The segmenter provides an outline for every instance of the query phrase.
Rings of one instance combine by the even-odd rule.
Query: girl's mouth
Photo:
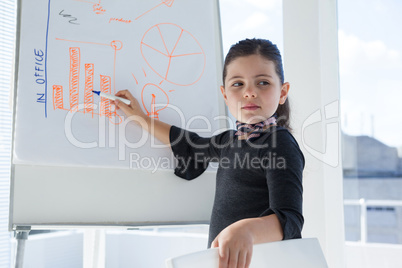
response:
[[[242,107],[242,109],[247,110],[255,110],[260,108],[261,107],[255,104],[251,103],[250,104],[246,104],[246,105]]]

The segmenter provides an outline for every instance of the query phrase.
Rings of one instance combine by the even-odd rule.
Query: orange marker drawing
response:
[[[70,55],[70,64],[69,87],[70,101],[70,105],[71,111],[75,111],[78,110],[79,94],[79,81],[80,59],[80,48],[76,47],[72,47],[69,49]]]
[[[143,43],[141,44],[161,54],[166,57],[169,57],[169,55],[151,46],[145,43]]]
[[[147,30],[142,38],[140,46],[142,56],[149,67],[161,78],[173,84],[181,86],[187,86],[192,85],[199,81],[204,73],[206,62],[206,56],[202,47],[198,41],[193,35],[176,24],[170,23],[160,23]],[[193,72],[192,76],[188,76],[184,77],[177,72],[186,69],[190,66],[198,66],[198,72]],[[177,33],[174,38],[164,38],[173,33]],[[160,39],[155,38],[151,38],[148,36],[157,36],[160,35]],[[173,40],[170,44],[167,43],[166,39]],[[167,50],[165,52],[160,50]]]
[[[171,7],[173,4],[174,0],[161,0],[163,1],[159,4],[155,6],[141,15],[136,18],[135,20],[136,20],[153,10],[158,7],[162,5],[163,4],[167,6],[167,7]]]
[[[74,0],[76,1],[92,4],[93,6],[93,11],[97,14],[103,14],[107,11],[101,6],[101,2],[100,0],[98,1],[81,0],[80,0]]]
[[[101,3],[96,3],[98,4],[94,4],[93,7],[93,11],[97,14],[103,14],[107,11],[99,4]]]
[[[147,113],[147,114],[150,118],[154,118],[158,120],[159,120],[159,112],[167,107],[169,103],[169,98],[165,91],[163,89],[156,85],[151,83],[147,83],[143,88],[141,93],[141,97],[143,106]]]
[[[116,82],[116,66],[117,50],[121,50],[123,46],[122,42],[118,40],[113,40],[110,44],[110,45],[114,50],[113,70],[113,92],[116,93],[115,80]]]
[[[91,115],[106,116],[114,124],[120,124],[123,120],[115,111],[111,111],[111,102],[106,98],[101,98],[99,113],[94,112],[94,100],[92,91],[94,90],[94,85],[95,65],[92,63],[85,63],[84,66],[85,73],[84,84],[84,91],[83,95],[84,101],[83,110],[78,110],[79,98],[80,89],[79,91],[81,56],[80,47],[69,47],[69,54],[70,61],[69,70],[69,100],[70,108],[64,108],[63,93],[63,87],[60,85],[53,85],[53,108],[56,109],[82,113],[90,113]],[[115,84],[117,53],[117,51],[122,49],[123,45],[121,41],[117,40],[114,40],[108,44],[99,43],[56,38],[56,40],[63,41],[72,42],[90,45],[97,45],[108,46],[112,48],[114,52],[113,65],[113,80],[111,76],[103,75],[100,76],[100,87],[103,92],[110,94],[112,90],[112,81],[113,83],[113,89],[115,92]]]
[[[60,85],[53,85],[53,106],[54,110],[59,109],[63,109],[63,87]]]
[[[138,85],[138,81],[132,72],[133,79],[134,78],[137,85]]]
[[[123,43],[122,42],[118,40],[114,40],[108,44],[92,42],[82,41],[73,40],[58,38],[54,38],[57,40],[64,41],[81,43],[86,44],[93,44],[98,45],[109,46],[113,48],[114,52],[113,71],[113,88],[114,92],[116,92],[115,83],[115,73],[116,65],[117,51],[122,49],[123,45]]]
[[[100,75],[100,88],[101,92],[103,92],[109,94],[111,93],[111,80],[110,76],[102,75]],[[103,115],[109,117],[111,116],[110,107],[110,103],[109,99],[102,97],[101,96],[100,111],[101,116]]]
[[[84,97],[84,113],[87,113],[92,112],[93,114],[93,100],[94,102],[92,91],[94,88],[93,84],[94,80],[94,64],[90,63],[89,64],[85,64],[85,78]]]
[[[109,21],[110,24],[112,21],[122,22],[128,24],[132,22],[132,21],[128,19],[118,18],[110,18]]]

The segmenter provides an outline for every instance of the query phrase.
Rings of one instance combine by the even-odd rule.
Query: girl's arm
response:
[[[139,125],[148,132],[166,145],[170,145],[170,141],[169,136],[171,125],[165,123],[161,121],[150,118],[143,112],[137,99],[133,97],[131,93],[127,90],[123,90],[116,93],[116,96],[125,98],[130,100],[130,105],[126,105],[126,104],[118,100],[115,101],[116,108],[122,110],[128,118],[128,119],[133,121]]]
[[[212,248],[219,247],[219,268],[236,267],[248,268],[250,264],[252,255],[253,245],[256,244],[283,240],[283,232],[279,220],[275,214],[271,214],[271,215],[255,218],[244,219],[236,222],[230,225],[221,232],[214,240],[211,245]]]

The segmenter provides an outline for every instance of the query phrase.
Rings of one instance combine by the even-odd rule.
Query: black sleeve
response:
[[[172,126],[170,130],[170,141],[172,150],[175,157],[178,161],[175,170],[175,175],[187,180],[191,180],[201,175],[205,171],[208,166],[208,163],[212,161],[214,162],[219,161],[219,146],[216,144],[220,142],[220,135],[208,138],[201,137],[197,134],[174,126]]]
[[[266,178],[268,187],[270,207],[260,216],[265,216],[275,213],[281,224],[283,232],[283,239],[301,238],[301,232],[304,221],[302,214],[302,196],[303,192],[302,181],[302,174],[305,162],[304,157],[294,137],[286,130],[276,132],[272,136],[270,149],[265,152],[265,162],[264,166],[266,171]]]

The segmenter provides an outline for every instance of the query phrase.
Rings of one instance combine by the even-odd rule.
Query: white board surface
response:
[[[143,109],[149,116],[171,124],[186,128],[203,129],[203,135],[210,135],[218,129],[221,122],[215,118],[220,115],[219,104],[219,88],[221,72],[216,67],[222,56],[216,53],[221,41],[216,39],[216,1],[178,0],[163,1],[157,0],[142,1],[120,0],[85,1],[73,0],[40,0],[36,1],[22,1],[20,21],[20,37],[14,155],[13,162],[19,164],[26,164],[136,168],[158,168],[173,169],[167,164],[156,166],[157,161],[171,156],[169,148],[163,148],[139,127],[127,120],[120,111],[116,112],[110,101],[93,94],[93,90],[114,94],[121,89],[128,89],[139,101]],[[141,165],[133,161],[140,158],[150,159]]]
[[[21,0],[19,4],[15,72],[14,136],[10,202],[10,230],[18,226],[46,227],[85,226],[134,226],[159,224],[208,223],[213,201],[216,173],[210,170],[192,182],[182,180],[173,174],[174,162],[171,150],[152,139],[137,126],[128,122],[120,111],[114,111],[109,101],[88,93],[92,90],[99,90],[113,94],[121,89],[128,89],[140,102],[150,117],[209,136],[217,132],[226,122],[221,118],[225,113],[219,90],[221,82],[222,56],[218,4],[217,0],[200,1],[196,0],[143,1],[113,0],[92,1],[70,0],[43,0],[33,1]]]

